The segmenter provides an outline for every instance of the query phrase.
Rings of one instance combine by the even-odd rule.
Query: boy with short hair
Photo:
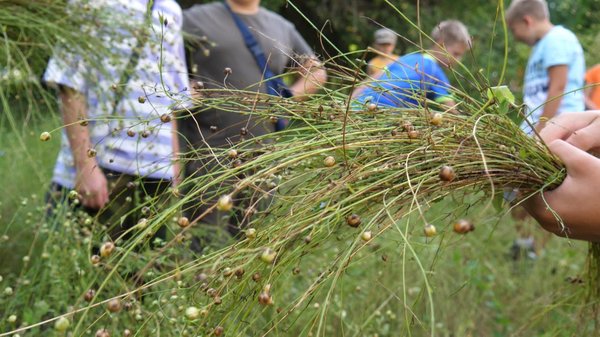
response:
[[[506,12],[506,20],[516,40],[527,44],[533,48],[527,64],[524,81],[524,102],[527,107],[528,120],[538,132],[544,127],[547,120],[563,112],[584,111],[584,97],[582,89],[584,85],[585,63],[582,48],[576,36],[569,30],[561,26],[552,24],[550,20],[548,6],[545,0],[513,0]],[[524,123],[523,128],[527,133],[532,131],[528,124]]]
[[[396,107],[417,107],[425,105],[427,101],[434,101],[452,107],[455,103],[450,93],[450,86],[449,81],[442,68],[451,68],[459,61],[471,45],[471,40],[466,26],[457,20],[447,20],[438,24],[432,32],[431,36],[435,43],[431,48],[422,52],[410,53],[399,58],[386,69],[376,81],[357,89],[358,97],[358,102],[365,104],[370,102],[379,106]]]
[[[547,2],[543,0],[513,0],[506,12],[506,21],[515,39],[532,47],[525,73],[523,101],[527,108],[526,115],[527,120],[521,126],[524,131],[530,134],[534,131],[531,126],[539,133],[546,126],[546,121],[564,112],[584,111],[584,97],[582,89],[584,85],[585,62],[582,48],[576,36],[569,30],[561,26],[556,26],[551,23]],[[523,221],[526,215],[521,208],[514,208],[512,212],[513,219],[518,223]],[[516,193],[507,194],[507,199],[513,201]],[[537,248],[543,247],[548,238],[544,238]],[[520,240],[515,240],[516,246]]]

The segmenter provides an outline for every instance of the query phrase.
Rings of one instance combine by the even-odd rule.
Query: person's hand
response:
[[[80,194],[83,207],[84,206],[93,209],[100,209],[106,205],[109,200],[109,196],[107,180],[104,174],[99,167],[95,166],[93,167],[87,166],[77,171],[75,190]]]
[[[547,122],[546,126],[539,134],[553,152],[565,163],[567,170],[567,176],[562,184],[554,190],[544,193],[544,198],[538,194],[525,202],[525,207],[534,218],[547,230],[560,236],[591,241],[600,241],[600,160],[590,153],[600,153],[600,111],[563,114]],[[563,222],[564,228],[550,210],[548,206],[558,214]]]

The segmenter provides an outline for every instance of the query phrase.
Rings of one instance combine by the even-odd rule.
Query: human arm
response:
[[[62,105],[62,111],[63,119],[70,148],[73,156],[76,173],[75,189],[80,194],[83,206],[95,209],[100,209],[107,203],[109,197],[107,180],[104,174],[98,165],[96,158],[88,155],[88,150],[93,148],[90,139],[90,135],[88,127],[80,124],[80,120],[87,120],[87,102],[85,96],[74,89],[64,86],[60,86],[59,94]]]
[[[536,131],[539,132],[545,127],[547,121],[556,115],[562,101],[562,97],[567,84],[568,70],[568,65],[555,65],[548,68],[548,76],[549,80],[548,85],[548,99],[544,106],[542,114],[535,127]]]
[[[300,76],[290,87],[289,89],[295,99],[300,100],[304,99],[306,95],[312,94],[318,91],[323,86],[327,79],[327,74],[321,63],[314,57],[308,57],[307,59],[298,69]]]
[[[295,100],[301,100],[305,99],[307,95],[317,92],[327,80],[327,74],[322,64],[315,55],[314,51],[310,47],[304,39],[295,28],[290,29],[289,44],[293,55],[299,56],[291,60],[294,64],[299,76],[293,84],[288,88]]]
[[[549,121],[544,129],[540,132],[540,136],[548,145],[551,151],[557,155],[565,164],[567,169],[567,176],[561,185],[555,189],[543,193],[544,199],[539,193],[527,200],[524,204],[529,213],[538,221],[543,228],[557,235],[589,241],[600,241],[600,193],[600,159],[589,153],[600,154],[600,111],[589,111],[563,114]],[[565,225],[564,229],[545,204],[558,214]]]

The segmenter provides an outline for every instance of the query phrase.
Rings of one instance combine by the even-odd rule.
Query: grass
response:
[[[46,112],[44,118],[25,118],[24,110],[22,115],[16,115],[11,122],[6,114],[1,120],[0,135],[0,172],[4,172],[0,177],[0,186],[2,186],[2,196],[0,200],[0,234],[10,239],[1,239],[0,250],[0,275],[18,271],[21,265],[21,258],[30,247],[30,242],[32,237],[31,228],[37,220],[31,219],[23,220],[29,212],[38,214],[35,208],[42,205],[42,201],[48,188],[54,163],[58,151],[60,139],[55,136],[48,144],[41,144],[39,137],[40,130],[50,130],[56,128],[60,122],[58,116],[52,113]]]
[[[448,199],[435,205],[428,215],[437,222],[440,235],[432,240],[419,237],[418,219],[414,217],[401,223],[399,229],[414,233],[413,248],[425,268],[435,306],[437,336],[562,336],[585,335],[594,330],[587,320],[582,320],[582,302],[585,287],[566,278],[583,276],[586,244],[558,239],[549,240],[536,261],[524,258],[514,262],[509,255],[509,249],[516,235],[512,221],[507,217],[499,218],[493,214],[481,214],[475,231],[463,236],[453,234],[447,212],[457,204]],[[322,332],[329,336],[428,336],[431,317],[426,299],[424,278],[400,233],[394,231],[387,236],[375,239],[359,253],[337,282],[329,301]],[[29,265],[20,276],[18,266],[4,274],[0,289],[11,286],[15,294],[0,293],[1,332],[84,307],[81,295],[93,284],[97,290],[104,278],[110,280],[104,291],[98,293],[98,302],[131,288],[127,281],[117,275],[107,278],[111,269],[92,267],[89,263],[85,236],[79,234],[75,220],[67,221],[56,231],[41,230],[32,223],[21,228],[29,236],[44,237],[44,254],[31,255]],[[193,334],[199,327],[184,317],[184,310],[193,303],[206,301],[206,297],[197,295],[198,280],[194,276],[185,273],[148,291],[141,301],[129,298],[134,307],[116,314],[108,313],[102,306],[90,310],[86,325],[95,322],[87,331],[105,327],[116,335],[125,328],[139,331],[140,335],[172,335]],[[338,251],[346,248],[353,241],[347,236],[310,255],[298,263],[299,273],[295,276],[290,267],[282,276],[273,295],[275,307],[251,309],[259,318],[247,332],[253,336],[270,327],[268,322],[278,317],[277,309],[304,292],[305,287],[321,273]],[[272,332],[271,336],[305,335],[313,319],[320,316],[323,294],[319,292],[303,306],[300,314]],[[28,254],[29,243],[12,240],[11,254],[17,260]],[[186,249],[184,245],[176,249],[162,262],[169,266],[180,260]],[[20,333],[25,336],[46,333],[60,335],[47,329]],[[236,325],[250,323],[224,320],[223,325],[226,331]],[[543,239],[542,233],[529,223],[531,232],[539,240]],[[15,326],[6,322],[10,314],[17,314],[18,322]],[[144,264],[152,253],[146,252],[135,257]],[[257,289],[250,280],[242,280],[246,288]],[[146,276],[151,277],[161,270],[152,269]],[[21,183],[25,186],[30,185],[25,178]],[[478,214],[477,206],[471,213]],[[226,309],[212,308],[218,312]]]

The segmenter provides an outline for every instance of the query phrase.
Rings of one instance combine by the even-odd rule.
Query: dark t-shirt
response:
[[[220,1],[215,3],[196,5],[184,11],[183,31],[193,36],[188,60],[192,79],[202,81],[206,88],[230,88],[256,91],[259,83],[263,78],[263,70],[259,68],[252,54],[246,46],[243,38],[231,15]],[[260,44],[267,59],[269,67],[274,74],[282,74],[287,66],[296,66],[295,61],[301,62],[302,56],[313,56],[313,52],[291,23],[275,13],[261,7],[257,13],[252,15],[238,14]],[[212,146],[223,146],[229,142],[235,142],[239,139],[241,127],[247,127],[248,137],[262,135],[273,131],[273,124],[244,115],[213,109],[193,115],[198,124],[189,118],[181,121],[181,130],[187,141],[196,146],[202,146],[199,131],[204,135],[204,139]],[[225,68],[231,68],[232,72],[226,77],[224,73]],[[260,92],[267,93],[266,87],[263,83],[260,87]],[[217,127],[216,133],[210,130],[211,126]]]

